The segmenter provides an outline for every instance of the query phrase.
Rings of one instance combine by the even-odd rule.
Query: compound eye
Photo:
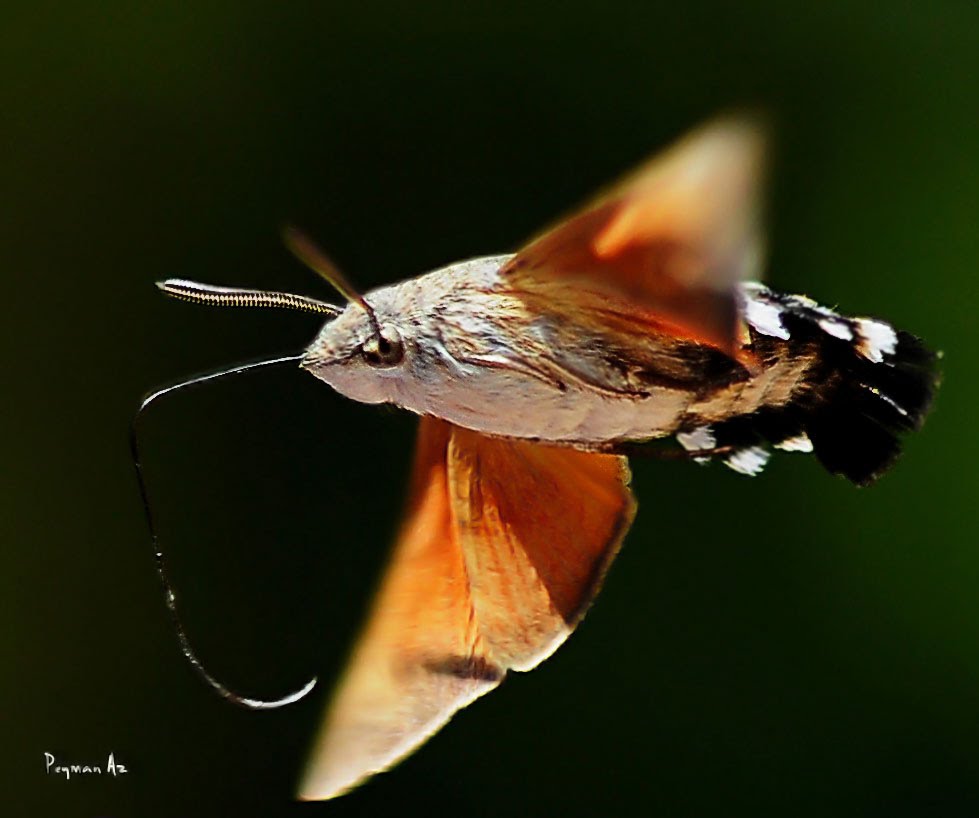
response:
[[[376,367],[391,367],[400,363],[404,356],[404,348],[400,336],[393,327],[386,326],[381,329],[380,337],[374,336],[368,339],[362,346],[362,355],[367,363]]]

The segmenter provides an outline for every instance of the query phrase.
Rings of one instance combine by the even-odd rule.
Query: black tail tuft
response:
[[[925,347],[921,341],[908,333],[897,332],[893,351],[883,353],[879,361],[869,359],[855,349],[837,350],[837,386],[812,412],[806,424],[806,432],[812,443],[815,455],[830,472],[842,475],[859,485],[869,485],[891,467],[900,453],[902,434],[919,429],[929,409],[939,381],[936,355]]]
[[[778,294],[758,284],[744,285],[744,309],[753,349],[762,359],[776,360],[784,356],[811,357],[815,363],[788,403],[764,407],[748,415],[733,418],[710,427],[710,443],[720,447],[735,447],[735,452],[724,461],[737,471],[752,475],[761,470],[767,459],[766,444],[792,451],[812,451],[826,469],[859,485],[871,484],[891,466],[900,454],[902,434],[920,429],[939,383],[938,357],[916,337],[877,319],[844,317],[802,296]],[[700,442],[680,439],[686,448],[701,448]]]

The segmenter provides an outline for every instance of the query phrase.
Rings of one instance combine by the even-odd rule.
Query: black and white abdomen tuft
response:
[[[713,446],[736,447],[724,462],[744,474],[757,474],[767,462],[770,446],[792,451],[812,451],[828,470],[861,485],[870,484],[891,466],[901,451],[900,435],[921,428],[939,381],[938,356],[914,336],[878,319],[843,316],[803,296],[779,294],[756,282],[742,285],[741,309],[748,335],[748,345],[764,364],[793,355],[812,357],[813,362],[788,403],[762,407],[753,412],[676,436],[689,451]]]

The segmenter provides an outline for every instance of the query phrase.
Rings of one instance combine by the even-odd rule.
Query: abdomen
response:
[[[879,320],[841,316],[804,297],[780,295],[757,283],[740,287],[745,346],[759,364],[751,371],[712,347],[649,331],[648,323],[631,322],[627,305],[615,305],[605,296],[575,291],[566,302],[517,303],[507,292],[484,291],[485,304],[473,320],[472,303],[467,303],[465,337],[481,339],[477,350],[458,351],[447,341],[453,371],[418,409],[480,432],[591,448],[676,435],[687,448],[735,447],[729,465],[752,474],[763,465],[769,445],[812,451],[829,470],[861,483],[870,482],[891,464],[899,452],[899,434],[920,427],[937,383],[936,358],[918,339]]]

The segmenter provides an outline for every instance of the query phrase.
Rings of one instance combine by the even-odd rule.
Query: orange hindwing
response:
[[[441,727],[457,711],[499,684],[508,669],[529,670],[545,658],[569,635],[591,601],[636,512],[626,458],[507,439],[493,439],[426,416],[421,422],[407,515],[368,622],[331,703],[300,788],[302,799],[321,799],[338,795],[403,758]]]

